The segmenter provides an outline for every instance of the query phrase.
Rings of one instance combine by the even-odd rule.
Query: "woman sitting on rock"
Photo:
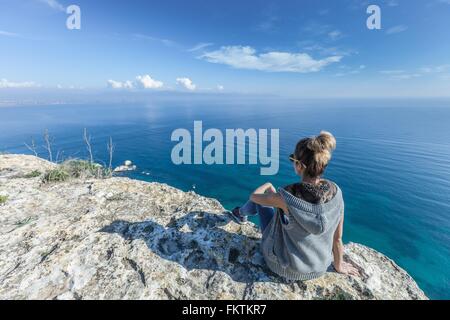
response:
[[[262,232],[262,246],[263,255],[268,266],[272,271],[289,280],[306,280],[319,277],[324,274],[331,265],[334,256],[334,267],[337,272],[352,275],[359,275],[358,270],[350,264],[343,261],[343,246],[342,239],[344,216],[344,203],[341,189],[333,182],[321,177],[331,158],[332,151],[336,148],[336,139],[328,132],[321,132],[318,136],[302,139],[297,143],[294,154],[290,156],[296,174],[301,177],[301,181],[276,190],[269,182],[254,190],[249,200],[244,206],[233,209],[232,216],[239,223],[247,222],[247,216],[258,215]]]

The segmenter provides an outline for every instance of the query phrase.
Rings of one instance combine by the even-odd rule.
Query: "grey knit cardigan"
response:
[[[262,238],[262,247],[263,255],[268,266],[275,273],[289,280],[307,280],[319,277],[324,274],[331,265],[332,259],[333,236],[344,211],[343,197],[340,188],[336,185],[337,192],[331,200],[323,204],[312,204],[301,199],[281,188],[278,191],[284,199],[288,208],[287,221],[283,222],[278,212],[264,231]]]

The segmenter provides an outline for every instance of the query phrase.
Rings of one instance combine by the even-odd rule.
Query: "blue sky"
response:
[[[253,0],[227,1],[166,0],[162,1],[0,0],[0,92],[28,90],[61,90],[73,88],[81,90],[148,91],[173,91],[227,93],[275,94],[292,97],[435,97],[450,96],[450,0],[384,0],[362,1],[351,0],[257,1]],[[81,9],[81,30],[67,30],[65,7],[76,3]],[[380,5],[382,15],[382,30],[369,30],[366,26],[368,4]]]

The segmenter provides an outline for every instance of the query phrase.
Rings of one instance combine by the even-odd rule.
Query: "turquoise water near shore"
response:
[[[327,101],[251,100],[186,99],[142,104],[32,106],[0,108],[0,151],[15,153],[31,153],[23,144],[34,137],[40,147],[43,143],[41,134],[47,127],[53,137],[54,151],[62,157],[86,157],[87,153],[82,141],[82,131],[85,126],[90,132],[96,160],[107,162],[106,142],[111,135],[116,147],[114,165],[130,159],[138,166],[138,170],[128,176],[142,180],[163,182],[185,190],[194,190],[200,194],[218,199],[229,209],[246,201],[250,192],[260,184],[270,181],[276,186],[282,186],[296,181],[296,177],[287,158],[300,137],[316,134],[323,129],[335,134],[339,144],[325,176],[337,182],[343,190],[346,204],[346,216],[344,240],[363,243],[387,255],[410,273],[429,297],[439,299],[450,299],[450,101],[440,100],[347,100]],[[230,129],[237,128],[280,128],[280,170],[276,176],[259,176],[260,165],[175,165],[170,161],[171,149],[176,144],[169,139],[175,128],[186,128],[192,132],[194,120],[202,120],[204,128]],[[40,156],[46,157],[44,149],[39,147]]]

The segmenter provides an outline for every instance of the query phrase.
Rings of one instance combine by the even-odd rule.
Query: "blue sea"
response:
[[[202,195],[217,198],[229,209],[246,201],[250,192],[260,184],[269,181],[276,186],[283,186],[298,181],[287,158],[300,138],[328,130],[336,136],[338,145],[325,176],[339,184],[344,192],[346,211],[344,240],[362,243],[384,253],[409,272],[431,299],[450,299],[450,100],[381,100],[293,100],[272,98],[264,99],[232,99],[206,98],[198,99],[185,97],[181,99],[162,99],[144,103],[126,103],[5,107],[0,107],[0,151],[14,153],[31,153],[24,145],[34,137],[39,147],[39,156],[46,157],[43,145],[42,133],[47,128],[53,138],[54,152],[59,154],[59,159],[72,157],[87,158],[87,152],[82,140],[82,130],[86,127],[91,135],[96,161],[108,162],[106,143],[111,135],[115,144],[114,165],[131,159],[139,169],[128,176],[141,180],[164,182],[184,190],[193,190]],[[173,129],[183,128],[193,131],[194,120],[202,120],[204,128],[231,129],[237,128],[280,129],[280,170],[276,176],[261,176],[259,165],[174,165],[171,160],[171,150],[176,143],[170,140]]]

